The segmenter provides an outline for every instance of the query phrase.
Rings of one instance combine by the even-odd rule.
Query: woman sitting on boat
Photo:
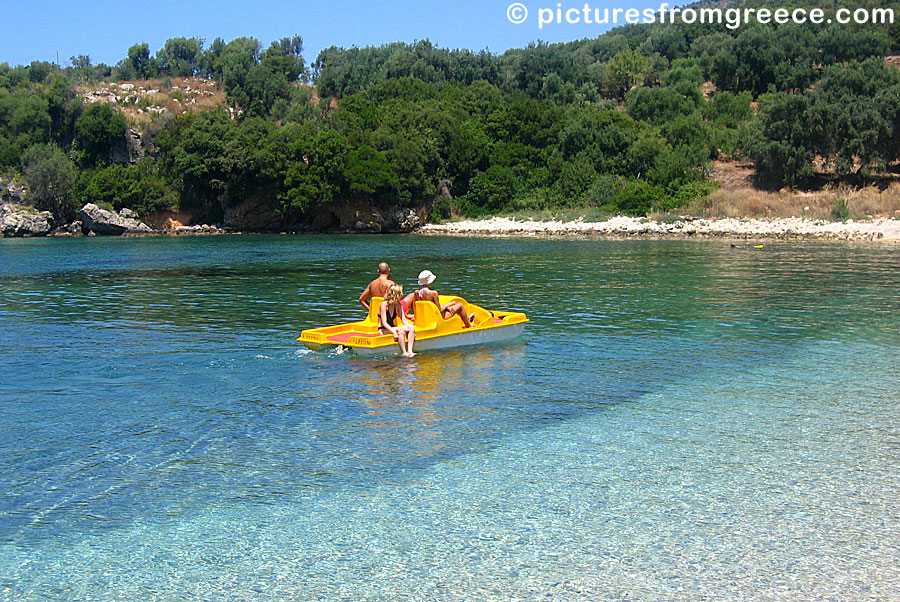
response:
[[[454,301],[441,305],[438,291],[431,289],[430,285],[435,281],[436,277],[430,270],[423,270],[418,277],[418,282],[421,288],[407,295],[401,302],[406,310],[413,307],[416,301],[430,301],[435,304],[444,320],[448,320],[457,315],[461,318],[464,328],[470,328],[474,316],[467,315],[464,305],[458,301]]]
[[[379,333],[384,334],[390,333],[398,343],[402,356],[407,357],[412,357],[416,355],[413,351],[413,346],[415,339],[415,326],[410,323],[401,304],[403,297],[403,289],[401,285],[393,284],[389,288],[379,309]],[[398,316],[401,322],[400,326],[394,326]]]

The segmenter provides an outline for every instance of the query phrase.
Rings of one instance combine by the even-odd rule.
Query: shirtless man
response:
[[[360,303],[365,307],[366,311],[369,311],[369,304],[366,302],[372,297],[384,297],[389,288],[396,283],[389,279],[390,271],[389,265],[385,262],[381,262],[378,266],[378,277],[368,284],[368,285],[362,293],[359,298]]]
[[[436,277],[430,270],[424,270],[419,274],[418,281],[421,288],[408,294],[401,302],[406,311],[410,308],[414,308],[415,301],[431,301],[437,306],[443,318],[447,320],[458,314],[462,320],[465,328],[471,327],[470,318],[466,313],[463,304],[457,301],[452,301],[441,306],[439,299],[439,293],[435,290],[430,289],[429,286],[435,281]]]

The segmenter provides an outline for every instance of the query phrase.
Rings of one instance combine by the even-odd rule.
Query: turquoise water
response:
[[[0,241],[0,600],[900,600],[900,253],[895,246],[771,242],[763,249],[734,249],[725,241],[492,240],[443,237],[236,237]],[[459,293],[484,307],[526,311],[532,321],[521,339],[504,344],[421,354],[411,360],[308,351],[294,341],[301,328],[361,318],[356,298],[384,257],[407,288],[421,269],[432,269],[440,292]]]

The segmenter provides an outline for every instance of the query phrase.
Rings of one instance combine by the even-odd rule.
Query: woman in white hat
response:
[[[465,328],[471,327],[471,321],[465,310],[464,305],[457,301],[452,301],[442,306],[439,299],[439,293],[435,290],[431,289],[430,285],[436,280],[436,276],[429,270],[423,270],[418,277],[419,289],[408,294],[403,300],[403,306],[406,308],[413,308],[415,301],[431,301],[437,306],[443,318],[447,320],[451,318],[455,315],[459,315]]]

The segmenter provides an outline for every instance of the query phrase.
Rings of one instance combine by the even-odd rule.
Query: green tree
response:
[[[642,45],[648,54],[656,53],[665,57],[669,62],[686,56],[689,49],[686,35],[683,27],[679,27],[673,24],[665,24],[653,29],[647,39]]]
[[[584,156],[578,156],[572,161],[566,162],[563,166],[557,182],[557,186],[563,205],[580,206],[584,205],[590,191],[598,179],[598,175],[590,159]]]
[[[743,145],[744,150],[754,163],[758,182],[765,186],[777,188],[786,185],[797,186],[805,183],[813,176],[812,161],[815,155],[815,143],[813,139],[813,125],[810,120],[810,102],[806,96],[783,93],[760,96],[758,114],[749,127]]]
[[[74,124],[82,109],[82,102],[78,97],[71,81],[63,77],[58,77],[53,79],[52,83],[46,94],[47,102],[47,110],[51,120],[51,138],[64,149],[70,145],[74,136]]]
[[[612,94],[620,98],[624,98],[625,94],[635,86],[643,84],[650,71],[651,65],[650,60],[645,56],[631,49],[627,49],[619,52],[608,61],[605,71],[605,84]]]
[[[90,57],[87,55],[70,56],[70,62],[72,66],[72,71],[76,80],[81,83],[95,83],[99,78],[96,69],[92,66]]]
[[[881,100],[889,90],[900,88],[900,71],[893,67],[886,66],[882,59],[870,59],[858,65],[833,65],[826,68],[817,86],[807,93],[810,103],[810,119],[815,150],[840,174],[860,173],[865,176],[871,168],[885,168],[898,157],[892,150],[895,146],[889,142],[897,133],[894,127],[894,111],[886,107]]]
[[[635,89],[628,93],[626,97],[626,107],[629,113],[634,119],[647,121],[657,124],[663,124],[678,116],[692,113],[700,107],[703,101],[702,97],[696,87],[687,82],[687,85],[678,84],[680,89],[665,87],[643,87]]]
[[[55,64],[43,61],[33,61],[28,68],[28,79],[34,83],[44,83],[52,73],[58,70],[58,68]]]
[[[709,125],[703,121],[699,111],[678,115],[660,126],[660,130],[666,140],[673,149],[677,149],[679,154],[689,160],[690,164],[697,166],[701,165],[717,154],[712,129]]]
[[[262,64],[270,67],[272,71],[281,74],[287,82],[293,83],[306,74],[305,62],[302,56],[303,46],[303,40],[298,34],[290,38],[286,37],[276,42],[272,42],[268,49],[260,56]]]
[[[89,105],[74,123],[77,144],[82,154],[82,162],[87,166],[98,166],[110,162],[115,154],[124,150],[126,144],[125,135],[127,125],[124,115],[110,104],[106,103],[94,103]]]
[[[673,61],[671,65],[671,69],[664,74],[661,80],[662,84],[670,87],[685,82],[694,87],[698,87],[704,82],[705,78],[701,62],[695,58],[684,58]]]
[[[561,157],[565,160],[569,160],[583,153],[590,159],[598,173],[628,174],[630,167],[626,156],[642,127],[627,115],[617,111],[598,111],[591,109],[578,108],[570,111],[564,127],[559,136],[558,148]]]
[[[36,206],[40,209],[50,211],[57,223],[62,224],[74,219],[77,208],[71,193],[76,177],[76,168],[63,150],[53,144],[38,144],[27,149],[22,157],[22,172],[29,191],[29,196],[34,198]]]
[[[229,42],[220,50],[212,69],[221,76],[228,100],[233,106],[242,107],[248,106],[251,98],[247,89],[249,73],[258,63],[261,46],[257,39],[250,37],[240,37]]]
[[[702,114],[706,120],[715,122],[726,127],[736,128],[742,123],[746,122],[753,114],[753,109],[751,108],[752,96],[749,92],[736,93],[726,92],[716,92],[702,105]]]
[[[141,79],[148,79],[156,76],[158,71],[158,62],[150,54],[149,46],[146,42],[132,45],[128,50],[128,54],[123,64],[124,69],[123,73]]]
[[[671,153],[671,148],[663,137],[656,131],[648,129],[641,132],[628,149],[626,156],[628,167],[627,173],[637,178],[652,179],[657,183],[665,183],[657,181],[652,176],[660,158]]]
[[[219,80],[222,78],[221,64],[221,56],[226,45],[225,41],[221,37],[217,37],[209,47],[198,56],[197,74],[209,78]]]
[[[290,141],[286,146],[290,162],[285,172],[283,192],[279,196],[282,214],[301,216],[313,209],[340,199],[344,193],[345,180],[343,175],[346,167],[347,141],[345,137],[332,130],[316,131],[312,124],[290,126]]]
[[[842,24],[835,23],[820,32],[818,42],[821,48],[821,60],[826,64],[854,61],[860,62],[873,57],[884,57],[888,52],[891,46],[889,35],[885,32],[870,28],[855,28]]]
[[[307,75],[302,55],[302,38],[295,36],[272,43],[268,49],[260,55],[258,63],[255,58],[251,62],[246,54],[250,46],[247,42],[242,60],[239,55],[233,55],[227,46],[222,57],[225,65],[232,65],[226,69],[232,76],[231,83],[225,87],[233,103],[241,107],[245,116],[269,117],[276,106],[287,106],[291,99],[292,93],[300,77]],[[246,66],[247,71],[243,74],[240,70]]]
[[[470,178],[476,173],[485,170],[488,165],[490,146],[490,140],[483,127],[473,118],[454,130],[449,143],[448,154],[448,170],[454,182],[454,188],[463,195],[468,190]]]
[[[226,110],[222,108],[216,110],[178,116],[156,137],[155,142],[161,153],[161,166],[164,174],[177,183],[181,194],[181,201],[184,206],[205,209],[213,216],[221,207],[221,196],[225,193],[230,174],[229,169],[234,163],[229,160],[229,148],[237,133],[237,127]]]
[[[347,180],[351,195],[369,198],[375,198],[379,192],[390,191],[397,183],[397,174],[387,161],[383,154],[370,146],[364,145],[348,152],[343,175]]]
[[[470,214],[477,215],[482,212],[496,211],[506,206],[514,197],[516,193],[516,179],[514,173],[510,168],[494,165],[489,168],[486,172],[473,177],[470,183],[470,189],[467,197],[471,204],[468,207]]]
[[[153,159],[145,158],[135,165],[113,165],[108,167],[86,170],[78,174],[73,193],[79,205],[87,203],[106,203],[118,210],[125,208],[131,209],[141,215],[145,215],[171,208],[177,204],[177,194],[170,184],[159,175]]]
[[[628,215],[637,216],[644,216],[653,208],[665,204],[665,192],[661,187],[646,183],[648,182],[628,180],[617,191],[614,196],[614,203],[617,208]]]
[[[46,97],[41,94],[36,94],[23,87],[17,87],[10,91],[5,88],[0,88],[0,138],[4,139],[0,147],[0,164],[10,166],[19,165],[24,150],[32,145],[49,142],[51,138],[52,119],[49,110],[49,104]]]
[[[188,77],[193,75],[198,71],[200,59],[202,53],[203,41],[197,37],[191,38],[178,37],[169,39],[165,42],[164,47],[157,52],[159,71],[173,77]]]

